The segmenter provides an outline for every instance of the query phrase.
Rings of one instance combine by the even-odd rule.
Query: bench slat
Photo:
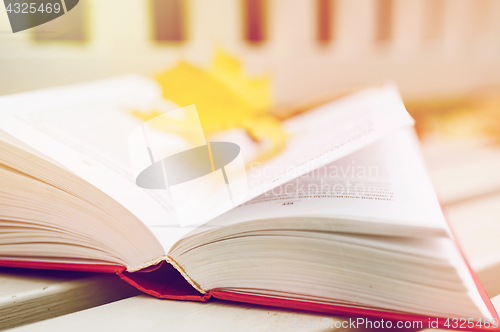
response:
[[[112,302],[137,295],[141,293],[131,286],[123,282],[115,274],[93,274],[80,272],[31,270],[10,268],[0,268],[0,329],[4,329],[62,315]]]

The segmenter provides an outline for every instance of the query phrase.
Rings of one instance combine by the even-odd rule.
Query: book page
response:
[[[174,205],[168,190],[143,189],[136,185],[129,159],[128,137],[132,131],[142,124],[140,120],[131,116],[131,111],[137,108],[146,109],[162,98],[160,88],[153,80],[137,76],[130,76],[96,82],[3,97],[0,101],[0,107],[5,111],[0,114],[0,128],[24,143],[39,151],[106,193],[134,214],[152,230],[167,251],[175,241],[195,227],[180,227]],[[287,121],[284,125],[289,137],[286,148],[277,156],[265,163],[250,165],[247,171],[248,194],[242,199],[243,203],[314,169],[328,164],[368,145],[400,127],[412,125],[413,121],[404,108],[396,88],[390,84],[379,88],[368,89],[323,106]],[[187,139],[159,131],[157,136],[171,144],[179,144],[179,149],[186,145]],[[232,207],[225,207],[219,214],[229,211]],[[207,222],[214,217],[207,214]],[[169,109],[179,108],[172,104]],[[242,149],[243,157],[247,153]]]
[[[319,168],[271,190],[232,210],[207,224],[225,225],[246,221],[279,218],[303,218],[307,224],[307,218],[326,218],[348,220],[353,220],[353,232],[357,229],[355,221],[366,221],[438,230],[434,234],[445,234],[448,229],[418,149],[418,139],[411,128],[403,128],[363,149],[339,160]],[[362,232],[370,232],[367,228]]]
[[[2,110],[0,128],[32,149],[22,146],[25,151],[35,150],[46,156],[46,159],[56,162],[107,194],[135,215],[148,226],[165,224],[177,226],[176,217],[167,191],[158,190],[145,190],[137,186],[131,170],[128,145],[128,134],[142,123],[129,115],[131,110],[151,104],[159,98],[160,90],[153,80],[137,76],[127,76],[114,79],[2,97],[0,103]],[[172,243],[189,230],[173,226],[169,233],[162,233],[160,241],[167,244]]]
[[[266,163],[252,163],[247,174],[251,190],[249,197],[253,198],[271,189],[347,155],[374,142],[400,127],[413,125],[413,120],[406,111],[399,95],[397,88],[390,83],[382,87],[367,89],[351,95],[340,100],[329,103],[285,121],[284,125],[289,137],[287,146],[283,152]]]

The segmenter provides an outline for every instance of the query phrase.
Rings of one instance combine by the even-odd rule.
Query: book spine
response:
[[[211,296],[210,292],[200,291],[201,287],[194,282],[180,267],[177,263],[165,260],[152,267],[140,271],[134,272],[121,271],[118,274],[120,278],[143,292],[158,298],[165,299],[184,300],[204,302],[208,301]]]
[[[50,270],[73,271],[91,272],[102,273],[121,273],[127,269],[124,266],[107,264],[66,263],[52,262],[40,261],[18,260],[0,260],[0,266],[5,267],[20,268],[37,269]]]

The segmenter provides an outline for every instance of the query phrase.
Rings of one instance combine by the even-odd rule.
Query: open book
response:
[[[248,192],[240,206],[223,208],[199,225],[182,226],[167,190],[144,189],[136,185],[129,158],[128,136],[141,122],[130,115],[130,110],[154,104],[160,97],[160,90],[153,81],[141,77],[127,76],[110,80],[8,96],[0,98],[0,265],[35,268],[113,272],[139,289],[160,298],[206,301],[212,297],[231,300],[340,314],[351,314],[392,319],[415,319],[428,323],[428,317],[439,317],[439,326],[445,327],[447,317],[488,321],[491,327],[498,327],[498,316],[477,279],[469,268],[444,218],[421,157],[412,119],[406,111],[395,87],[390,85],[363,90],[290,119],[283,124],[289,136],[286,148],[278,155],[264,163],[252,164],[249,158],[259,147],[238,130],[231,130],[208,138],[238,143],[247,164]]]

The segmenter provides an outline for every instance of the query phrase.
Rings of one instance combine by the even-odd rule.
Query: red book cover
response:
[[[382,320],[399,321],[421,321],[423,328],[433,328],[438,327],[443,329],[477,331],[500,331],[499,327],[495,328],[477,327],[470,328],[459,319],[457,323],[450,319],[444,318],[430,317],[390,311],[385,311],[381,309],[370,309],[281,298],[215,290],[202,294],[192,287],[172,265],[164,261],[160,263],[153,269],[149,268],[146,272],[140,271],[132,273],[127,272],[125,267],[117,265],[60,263],[33,261],[0,260],[0,266],[23,268],[59,270],[67,270],[106,273],[115,273],[122,279],[143,292],[161,299],[180,300],[207,302],[211,298],[269,306],[324,313],[330,316],[338,316],[349,321],[352,328],[357,323],[363,324],[360,319],[369,320],[373,322]],[[499,322],[499,317],[497,313],[475,273],[469,267],[470,272],[485,304],[494,318]],[[436,325],[428,326],[431,322]],[[463,328],[459,328],[462,323]]]
[[[156,271],[149,273],[131,273],[125,272],[119,273],[121,278],[142,291],[158,298],[207,302],[212,297],[218,299],[262,305],[318,312],[341,317],[346,319],[369,318],[373,320],[380,319],[406,321],[421,321],[424,328],[429,328],[429,322],[437,322],[439,328],[475,331],[500,331],[500,327],[494,328],[477,327],[471,328],[453,328],[454,322],[450,319],[447,327],[447,318],[431,317],[388,311],[381,309],[369,309],[288,299],[215,290],[202,295],[192,287],[173,266],[164,261]],[[468,266],[471,274],[485,304],[494,318],[499,322],[499,317],[489,298],[476,275]],[[461,322],[457,321],[459,327]]]

